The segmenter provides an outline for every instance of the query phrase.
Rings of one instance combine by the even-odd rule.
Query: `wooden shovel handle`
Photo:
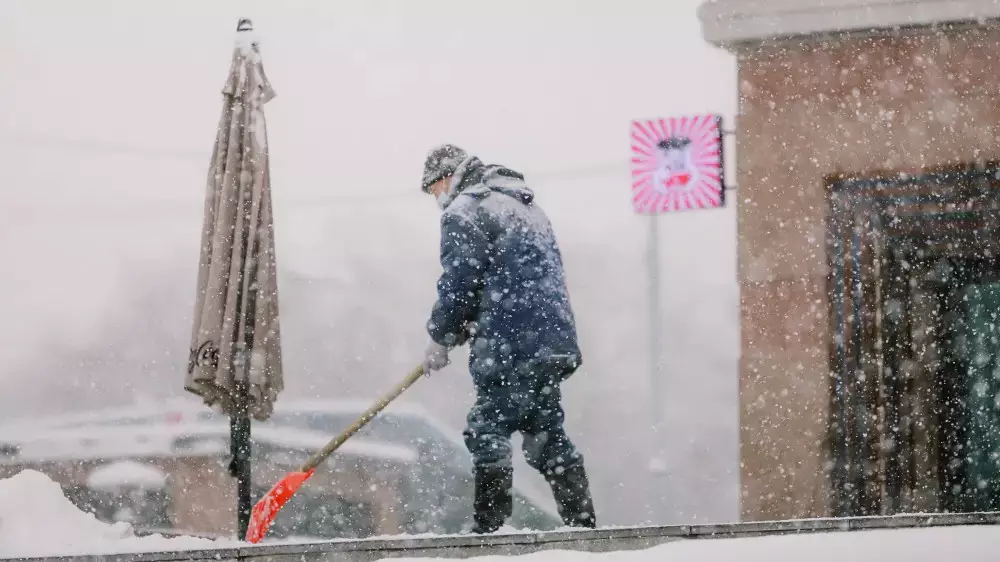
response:
[[[374,404],[356,421],[350,427],[333,439],[322,449],[316,453],[305,462],[299,470],[301,472],[309,472],[313,470],[355,434],[380,412],[424,375],[424,367],[421,363],[410,374],[393,389],[382,397]]]

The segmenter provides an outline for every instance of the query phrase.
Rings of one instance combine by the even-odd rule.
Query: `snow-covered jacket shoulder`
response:
[[[438,297],[427,326],[431,337],[440,344],[454,346],[468,342],[470,346],[470,370],[477,383],[486,383],[514,370],[537,366],[542,369],[556,369],[567,377],[582,363],[573,314],[566,285],[562,258],[551,224],[543,211],[534,201],[534,195],[520,174],[501,166],[484,166],[474,158],[464,166],[441,220],[441,263],[443,271],[437,285]]]

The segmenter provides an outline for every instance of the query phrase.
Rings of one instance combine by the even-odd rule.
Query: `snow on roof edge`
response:
[[[898,27],[925,26],[941,23],[982,20],[1000,18],[1000,4],[991,0],[968,0],[961,2],[949,0],[710,0],[699,5],[698,12],[705,40],[718,46],[726,47],[740,43],[752,43],[799,36],[815,36],[838,31],[889,29]]]

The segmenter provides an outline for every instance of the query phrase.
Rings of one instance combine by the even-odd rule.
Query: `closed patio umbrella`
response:
[[[194,321],[185,389],[201,397],[206,404],[230,416],[232,460],[230,469],[237,481],[239,537],[245,536],[250,510],[250,418],[265,420],[271,415],[274,401],[283,388],[275,252],[266,128],[263,107],[275,94],[263,70],[258,43],[252,40],[252,23],[246,19],[240,19],[230,71],[223,90],[223,107],[208,175]]]

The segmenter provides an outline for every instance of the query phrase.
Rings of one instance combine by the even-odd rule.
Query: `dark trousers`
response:
[[[464,433],[464,440],[477,468],[512,466],[512,450],[510,439],[515,431],[521,432],[523,437],[523,450],[527,463],[545,476],[562,473],[566,469],[583,464],[583,458],[564,431],[565,415],[561,405],[560,375],[529,369],[518,369],[513,376],[500,378],[494,382],[476,386],[477,398],[467,418],[468,425]]]

